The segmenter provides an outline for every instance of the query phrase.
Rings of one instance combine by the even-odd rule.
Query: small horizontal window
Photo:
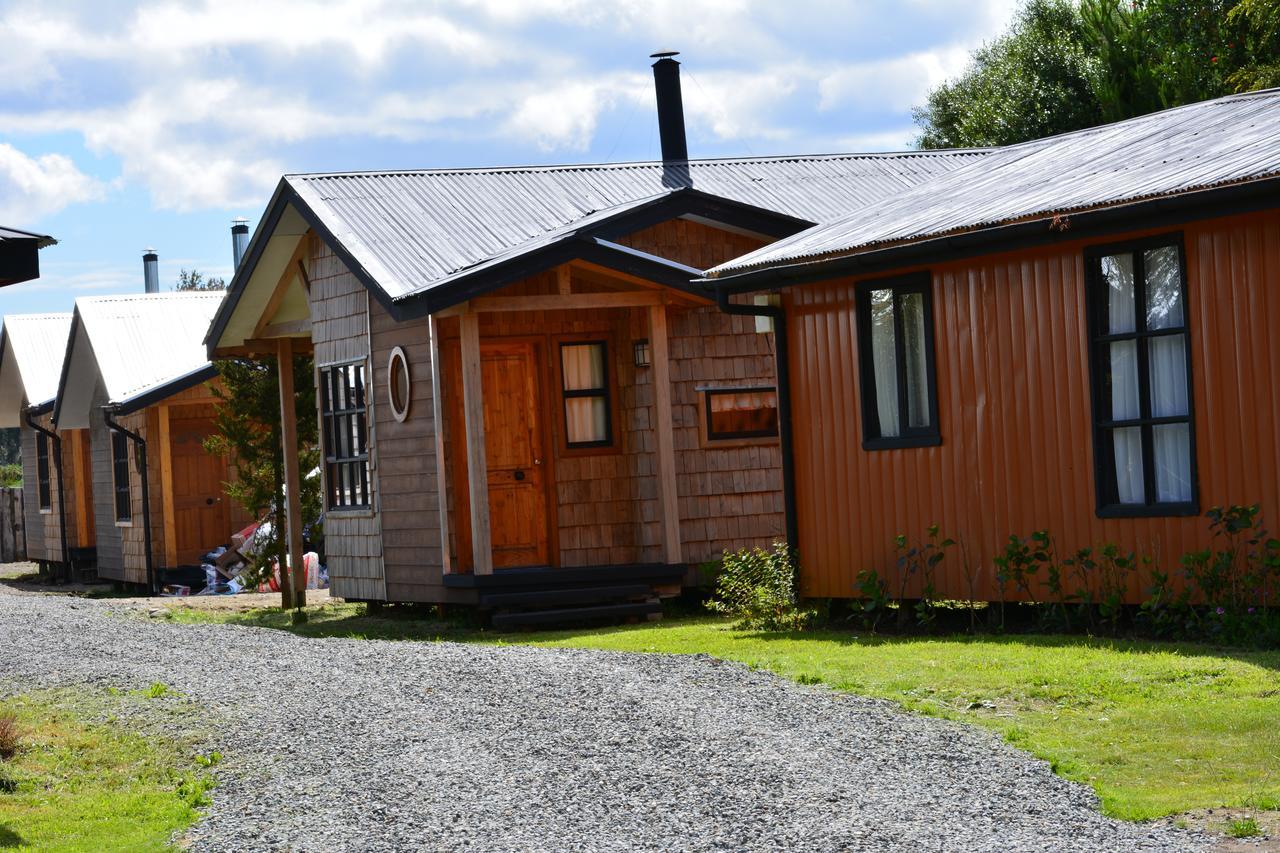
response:
[[[710,441],[733,439],[774,437],[778,435],[778,405],[776,388],[771,387],[711,389],[705,391],[706,436]]]

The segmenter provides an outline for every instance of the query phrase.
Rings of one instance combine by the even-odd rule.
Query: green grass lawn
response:
[[[182,745],[141,735],[133,725],[110,718],[122,703],[155,701],[167,695],[167,690],[154,689],[136,694],[101,696],[61,691],[30,694],[0,700],[0,713],[16,714],[21,744],[15,757],[0,763],[0,848],[78,851],[143,851],[168,849],[172,835],[194,823],[212,781],[202,766],[214,762],[209,756],[199,760]]]
[[[1050,762],[1061,775],[1093,785],[1107,814],[1136,821],[1210,806],[1280,809],[1280,652],[1239,651],[1192,644],[1155,643],[1062,636],[898,638],[865,637],[846,630],[775,634],[737,632],[722,620],[696,617],[632,626],[532,634],[502,634],[420,617],[366,615],[363,606],[336,604],[310,609],[308,622],[295,626],[279,610],[213,614],[175,610],[174,620],[231,622],[286,629],[303,635],[509,643],[653,653],[703,653],[856,694],[892,700],[913,711],[974,723],[996,730],[1010,742]]]

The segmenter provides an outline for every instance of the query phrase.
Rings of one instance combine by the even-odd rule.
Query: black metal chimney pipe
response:
[[[144,250],[143,258],[144,272],[144,293],[159,293],[158,266],[158,255],[153,248],[148,248]]]
[[[660,51],[650,56],[658,60],[652,65],[655,81],[662,159],[664,163],[688,160],[688,155],[679,70],[679,64],[673,57],[679,54],[675,51]]]
[[[242,217],[233,218],[231,227],[234,269],[238,270],[247,246],[249,235],[247,220]]]

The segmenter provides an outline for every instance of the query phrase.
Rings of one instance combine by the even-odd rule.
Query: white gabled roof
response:
[[[221,292],[182,292],[82,298],[76,300],[66,359],[58,395],[55,419],[60,428],[87,428],[95,389],[100,381],[105,389],[108,403],[118,406],[181,382],[211,367],[202,341],[225,293]]]
[[[52,402],[56,395],[72,317],[69,313],[6,315],[0,330],[0,427],[21,426],[23,406],[37,406]]]

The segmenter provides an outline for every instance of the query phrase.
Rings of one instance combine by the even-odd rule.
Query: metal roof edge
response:
[[[1274,194],[1280,187],[1280,175],[1193,191],[1138,200],[1070,213],[1066,217],[1070,224],[1066,230],[1053,230],[1045,226],[1055,220],[1056,214],[1045,214],[1031,219],[904,242],[889,246],[775,265],[749,268],[721,276],[705,276],[697,281],[713,289],[738,294],[809,284],[844,276],[883,271],[946,259],[975,256],[1141,228],[1164,227],[1174,223],[1229,215],[1280,206]],[[1145,217],[1141,223],[1132,224],[1127,221],[1132,215]]]
[[[218,373],[216,365],[210,362],[197,369],[141,390],[119,401],[111,401],[110,405],[113,412],[118,415],[128,415],[190,388],[217,377]]]
[[[525,172],[545,172],[650,167],[664,166],[663,160],[635,160],[610,162],[508,165],[503,166],[452,167],[431,169],[378,169],[324,172],[285,173],[284,178],[305,179],[352,176],[443,175],[494,174]],[[848,152],[764,155],[756,156],[731,156],[715,158],[694,158],[677,162],[695,166],[796,161],[800,160],[815,161],[862,159],[886,159],[951,156],[979,156],[1001,149],[997,147],[976,147],[972,148],[912,149],[877,152]]]

